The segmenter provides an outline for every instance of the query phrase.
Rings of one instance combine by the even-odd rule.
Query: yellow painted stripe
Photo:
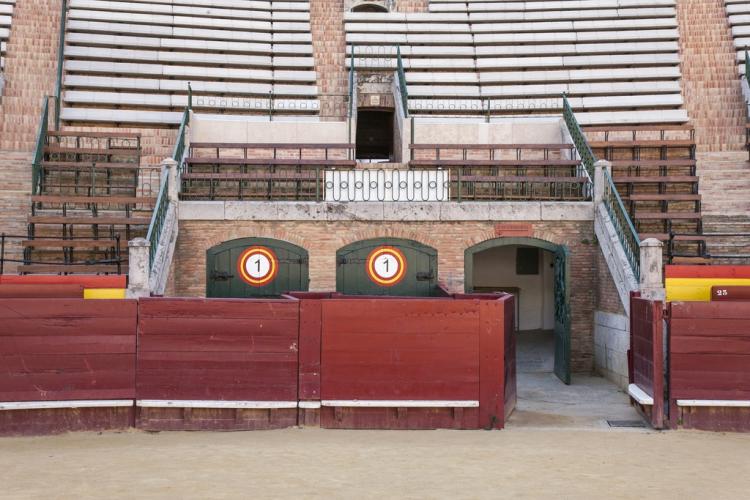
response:
[[[750,279],[744,278],[668,278],[665,280],[666,296],[667,301],[711,301],[710,290],[712,286],[750,286]]]
[[[102,289],[84,289],[84,299],[125,299],[126,289],[114,288],[104,288]]]

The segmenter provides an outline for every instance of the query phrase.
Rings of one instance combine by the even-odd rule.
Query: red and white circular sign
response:
[[[269,248],[262,246],[253,246],[244,250],[240,255],[238,262],[238,270],[242,280],[252,286],[257,287],[265,286],[272,282],[277,276],[279,267],[278,259],[273,251]]]
[[[405,277],[407,265],[406,259],[402,251],[394,247],[386,246],[382,246],[374,249],[368,256],[366,263],[367,276],[375,283],[380,286],[392,286],[398,283]]]

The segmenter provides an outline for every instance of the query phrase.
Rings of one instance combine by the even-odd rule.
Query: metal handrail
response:
[[[55,92],[55,111],[54,115],[55,121],[55,129],[60,130],[61,97],[62,89],[62,83],[64,59],[65,33],[66,29],[67,5],[67,0],[62,0],[61,9],[61,18],[59,34],[58,59],[57,64],[57,78]]]
[[[399,88],[401,96],[403,110],[405,118],[409,116],[408,107],[408,94],[407,85],[403,63],[403,62],[400,50],[400,46],[397,46],[397,71],[399,84]]]
[[[32,163],[32,195],[36,195],[41,194],[42,171],[42,164],[44,156],[44,150],[47,140],[49,113],[49,99],[46,95],[43,99],[43,104],[34,152]]]
[[[567,128],[576,147],[578,153],[585,168],[593,182],[594,178],[594,166],[596,159],[580,126],[571,107],[566,95],[563,93],[563,115]]]
[[[640,281],[640,238],[636,229],[625,207],[613,181],[607,169],[603,169],[605,182],[603,200],[604,205],[610,217],[629,263],[637,281]]]
[[[745,57],[744,59],[745,71],[745,75],[746,81],[750,76],[750,59],[748,56],[748,49],[746,48],[744,52]]]
[[[149,269],[152,269],[163,227],[169,205],[168,196],[168,189],[169,175],[166,169],[162,172],[161,181],[161,185],[150,223],[148,229],[146,238],[149,242]]]

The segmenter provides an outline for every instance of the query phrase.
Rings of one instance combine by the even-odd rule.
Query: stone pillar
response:
[[[161,163],[162,168],[167,170],[168,188],[167,196],[170,203],[178,201],[179,186],[177,180],[177,162],[171,158],[165,158]]]
[[[642,297],[652,300],[665,300],[665,291],[663,283],[663,243],[655,238],[649,238],[641,242],[640,247],[640,291]]]
[[[594,165],[595,169],[594,182],[594,206],[597,207],[602,202],[604,195],[605,182],[604,171],[605,169],[611,177],[611,163],[606,160],[598,160]]]
[[[127,298],[137,298],[150,296],[149,281],[150,268],[149,259],[150,243],[144,238],[136,238],[128,242],[128,248],[129,252],[128,257],[129,262]]]

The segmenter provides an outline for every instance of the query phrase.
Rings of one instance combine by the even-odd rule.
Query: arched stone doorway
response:
[[[536,238],[518,237],[489,239],[465,250],[465,291],[470,292],[504,291],[516,295],[519,359],[527,355],[526,360],[531,365],[538,362],[539,366],[533,369],[544,371],[550,369],[566,384],[570,384],[571,322],[569,292],[570,266],[567,247]]]

